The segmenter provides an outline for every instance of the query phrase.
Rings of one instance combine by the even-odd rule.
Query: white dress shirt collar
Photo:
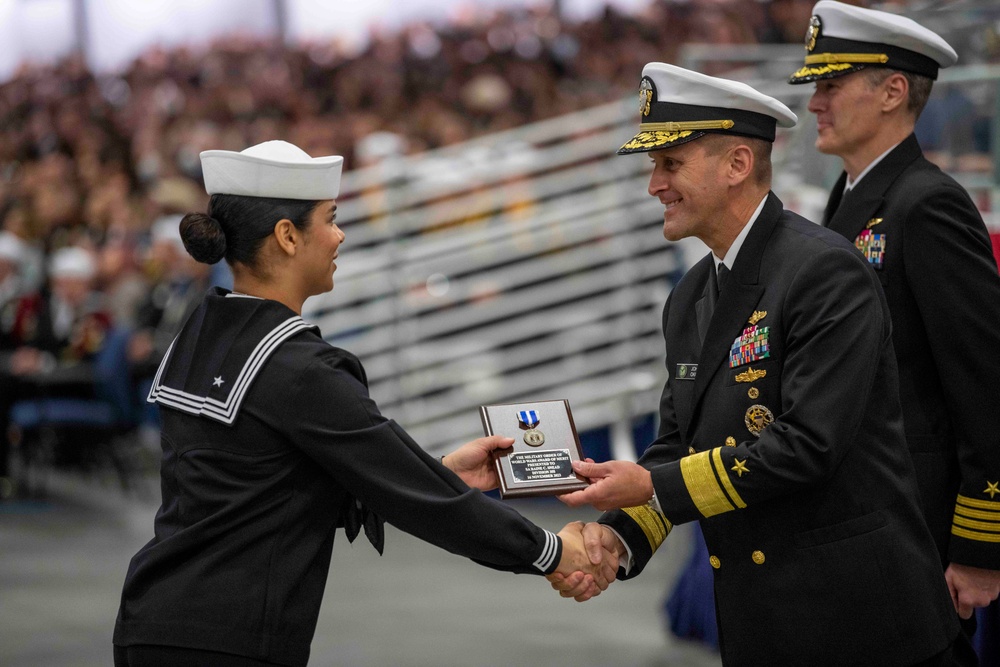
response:
[[[714,263],[717,270],[720,262],[726,265],[727,268],[731,270],[734,265],[737,256],[751,228],[760,214],[767,200],[767,195],[765,195],[750,218],[731,245],[724,258],[720,259],[713,254]]]
[[[893,150],[900,144],[897,143],[872,161],[858,176],[853,182],[849,175],[846,177],[844,193],[845,194],[855,187],[856,187],[859,182]]]

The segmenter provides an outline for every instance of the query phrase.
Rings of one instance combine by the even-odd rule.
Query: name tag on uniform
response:
[[[676,371],[674,375],[675,379],[680,380],[695,380],[697,374],[698,364],[686,363],[676,365]]]

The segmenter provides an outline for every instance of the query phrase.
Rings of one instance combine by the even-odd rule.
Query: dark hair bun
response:
[[[215,264],[224,258],[226,250],[226,238],[220,223],[215,219],[203,213],[189,213],[180,221],[180,234],[186,250],[198,262],[209,264]]]

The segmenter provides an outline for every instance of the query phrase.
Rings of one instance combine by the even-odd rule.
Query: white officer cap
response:
[[[287,142],[275,140],[262,143],[238,152],[219,150],[208,150],[200,153],[202,169],[207,193],[319,201],[337,198],[339,192],[343,158],[339,156],[329,156],[313,158],[296,146]]]
[[[754,137],[774,142],[776,125],[787,128],[796,125],[797,117],[791,110],[779,101],[761,93],[743,83],[709,76],[664,63],[654,62],[644,67],[640,84],[640,131],[617,151],[619,155],[651,151],[686,143],[710,133]]]
[[[53,278],[65,278],[92,279],[96,274],[96,263],[91,253],[81,247],[65,247],[54,252],[49,261],[49,276]]]
[[[5,261],[11,264],[19,265],[25,254],[24,243],[15,235],[6,231],[0,232],[0,261]]]
[[[840,76],[868,67],[885,67],[909,72],[936,79],[940,68],[945,68],[955,64],[958,58],[953,48],[940,36],[910,19],[886,12],[862,8],[830,0],[820,0],[814,7],[805,40],[806,56],[804,66],[790,76],[789,83],[798,84]]]

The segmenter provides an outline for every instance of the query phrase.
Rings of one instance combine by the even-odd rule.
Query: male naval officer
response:
[[[956,63],[956,53],[941,37],[907,18],[824,0],[815,5],[807,33],[805,65],[791,76],[792,84],[816,83],[808,108],[818,118],[817,150],[842,157],[844,169],[830,196],[822,224],[852,240],[865,256],[884,288],[891,315],[894,347],[898,364],[905,436],[915,466],[923,514],[936,543],[954,603],[961,617],[970,619],[974,607],[985,606],[1000,593],[1000,355],[1000,281],[987,230],[972,200],[962,187],[923,157],[913,130],[940,69]],[[955,650],[962,664],[977,664],[970,645],[961,639]],[[963,622],[964,634],[970,637],[975,629],[974,620]]]
[[[783,104],[740,83],[706,76],[660,62],[645,66],[640,86],[641,131],[618,151],[623,154],[648,152],[653,164],[649,192],[664,204],[664,235],[670,242],[694,235],[712,250],[685,275],[668,298],[663,315],[668,378],[661,397],[659,435],[637,464],[623,461],[574,466],[593,481],[589,488],[563,497],[569,505],[591,504],[608,512],[587,528],[590,538],[615,549],[624,563],[619,578],[638,576],[674,524],[700,520],[711,557],[724,665],[947,665],[958,626],[931,537],[917,507],[913,466],[905,446],[888,309],[877,277],[851,242],[786,210],[770,189],[770,151],[777,125],[790,128],[797,119]],[[552,581],[564,596],[574,595],[573,577]]]

